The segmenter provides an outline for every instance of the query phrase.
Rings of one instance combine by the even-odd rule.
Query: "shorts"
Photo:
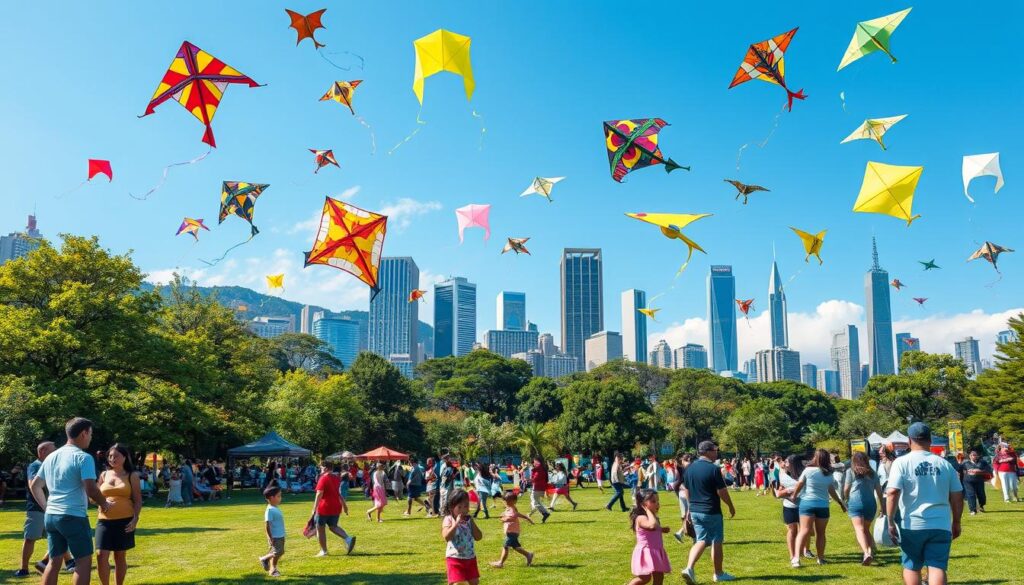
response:
[[[952,540],[952,535],[950,531],[935,529],[924,529],[918,530],[900,529],[900,538],[901,560],[903,568],[914,571],[919,571],[925,566],[942,570],[947,570]]]
[[[51,559],[59,559],[67,552],[71,553],[72,558],[77,559],[90,556],[94,553],[91,525],[87,517],[64,515],[57,515],[45,514],[45,521],[48,543],[48,553]]]
[[[516,549],[521,548],[521,545],[519,541],[519,533],[506,533],[503,545],[504,548],[509,549],[509,548]]]
[[[799,507],[799,515],[813,517],[819,519],[829,519],[830,515],[830,511],[827,503],[823,506],[816,502],[805,504],[802,501]]]
[[[462,559],[446,557],[448,584],[466,582],[479,579],[480,575],[476,558],[466,559]]]
[[[410,501],[415,499],[421,497],[424,492],[423,487],[418,485],[409,485],[408,490],[407,497]]]
[[[696,537],[694,540],[708,544],[724,542],[724,523],[722,514],[708,514],[691,512],[690,517],[693,524]]]
[[[870,502],[863,502],[858,499],[851,499],[850,503],[848,504],[847,513],[850,518],[861,518],[869,522],[874,519],[877,514],[877,505],[873,498]]]
[[[321,515],[317,514],[317,526],[323,526],[338,527],[339,515]]]
[[[39,540],[46,537],[45,522],[45,513],[40,511],[27,511],[24,526],[24,540],[29,541]]]
[[[782,507],[782,516],[784,524],[788,525],[791,524],[799,523],[799,519],[800,515],[799,509],[795,507]]]
[[[285,553],[285,537],[281,537],[279,538],[271,538],[270,548],[268,552],[272,554],[277,557],[282,557]]]
[[[98,519],[95,532],[95,544],[97,550],[106,551],[124,551],[129,550],[135,547],[135,532],[125,532],[125,527],[131,522],[132,518],[126,518],[122,519]]]

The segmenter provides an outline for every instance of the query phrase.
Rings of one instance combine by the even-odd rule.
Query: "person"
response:
[[[439,467],[437,462],[432,457],[428,457],[426,461],[426,467],[424,477],[426,488],[426,500],[429,505],[425,505],[428,519],[432,517],[436,514],[440,516],[439,507],[440,498],[439,491]]]
[[[14,577],[22,578],[30,576],[29,563],[34,550],[36,541],[46,537],[45,524],[45,514],[42,506],[29,491],[26,495],[26,518],[24,523],[21,567],[15,572]],[[28,465],[26,472],[26,479],[27,485],[31,483],[46,458],[55,451],[56,447],[52,441],[45,441],[38,444],[36,451],[38,458]],[[44,570],[49,560],[49,555],[47,554],[35,564],[37,569]],[[71,572],[74,568],[74,562],[67,555],[65,559],[66,569]]]
[[[975,515],[979,511],[985,514],[985,506],[987,502],[987,498],[985,490],[986,482],[992,478],[993,472],[992,467],[982,459],[981,454],[978,449],[972,449],[967,460],[962,464],[963,474],[962,480],[965,494],[971,515]]]
[[[390,486],[395,500],[400,502],[405,488],[405,484],[406,474],[401,461],[395,461],[390,472]]]
[[[182,496],[182,480],[181,475],[176,468],[170,475],[168,486],[167,500],[165,506],[168,507],[180,505],[185,505]]]
[[[449,455],[445,454],[441,459],[440,469],[438,473],[439,489],[439,500],[437,505],[435,505],[435,510],[442,510],[446,509],[448,496],[454,489],[456,475],[456,471]]]
[[[1004,444],[1000,448],[993,461],[993,467],[999,478],[999,482],[1001,486],[1003,498],[1005,503],[1015,502],[1019,502],[1018,491],[1018,465],[1017,454],[1008,444]]]
[[[635,533],[636,541],[631,560],[631,571],[634,577],[627,585],[643,585],[650,583],[662,585],[665,575],[671,573],[671,565],[663,543],[663,533],[668,533],[671,529],[662,526],[657,513],[661,509],[657,491],[649,488],[639,488],[629,517],[631,528]]]
[[[534,456],[531,471],[531,489],[530,493],[531,503],[531,514],[535,511],[539,511],[542,516],[541,522],[545,523],[548,519],[550,515],[549,511],[544,507],[543,499],[549,486],[548,479],[548,471],[544,462],[540,456]]]
[[[517,502],[517,496],[514,490],[507,490],[502,497],[505,505],[505,509],[500,518],[503,524],[503,530],[505,537],[501,555],[498,561],[492,562],[491,566],[502,569],[508,557],[510,549],[524,556],[528,567],[532,565],[535,554],[527,551],[521,546],[519,539],[521,532],[520,518],[527,520],[531,525],[535,524],[530,517],[519,512],[516,506]]]
[[[799,498],[800,528],[797,537],[796,550],[802,550],[808,546],[811,534],[814,533],[817,564],[822,565],[827,563],[825,556],[826,538],[826,529],[830,518],[829,503],[830,497],[836,501],[844,513],[846,508],[835,488],[831,453],[820,448],[815,451],[811,461],[799,477],[791,498]],[[792,556],[791,565],[795,568],[800,567],[800,556]]]
[[[555,473],[553,474],[551,483],[554,490],[551,500],[548,506],[552,511],[555,510],[555,505],[560,495],[564,497],[572,506],[574,512],[579,504],[571,498],[568,478],[564,464],[560,462],[555,464]]]
[[[684,475],[684,482],[689,498],[689,520],[694,525],[695,541],[689,552],[687,565],[682,572],[682,576],[688,585],[695,585],[696,580],[694,567],[708,546],[710,546],[713,565],[713,582],[732,581],[736,578],[723,570],[723,560],[724,524],[721,504],[725,502],[729,510],[730,519],[735,515],[735,509],[730,497],[722,471],[714,462],[718,457],[718,447],[713,441],[705,440],[698,444],[698,459],[688,466]]]
[[[751,461],[749,457],[745,457],[742,461],[740,467],[740,482],[741,488],[745,486],[748,490],[751,489],[750,480],[753,474],[753,469]]]
[[[614,503],[618,501],[622,511],[624,512],[628,509],[625,504],[624,499],[624,491],[626,486],[625,471],[623,468],[623,458],[621,453],[615,452],[609,478],[614,494],[606,506],[607,510],[611,511]]]
[[[193,502],[194,476],[191,459],[185,459],[181,467],[181,492],[182,498],[186,507],[191,506]],[[267,477],[273,477],[269,473]]]
[[[489,512],[487,504],[488,497],[491,495],[491,484],[492,480],[489,467],[474,462],[473,467],[476,472],[473,481],[473,485],[477,495],[477,506],[474,514],[474,518],[478,517],[479,513],[483,511],[485,518],[489,519]]]
[[[948,461],[930,452],[931,442],[931,429],[926,423],[914,422],[908,429],[910,451],[893,462],[889,472],[887,492],[887,514],[889,534],[893,541],[899,543],[903,568],[903,581],[905,585],[920,585],[922,567],[928,566],[928,584],[933,585],[947,585],[946,573],[952,541],[960,536],[963,505],[963,488],[955,470]],[[897,505],[902,518],[898,525],[895,516]]]
[[[279,561],[285,552],[285,539],[286,535],[284,517],[279,507],[282,497],[282,490],[277,485],[271,485],[264,490],[263,495],[267,502],[264,518],[269,547],[268,553],[258,558],[263,569],[272,577],[280,577],[278,566]]]
[[[141,480],[131,461],[131,450],[121,443],[116,443],[106,452],[107,469],[100,474],[98,481],[100,490],[110,507],[108,511],[99,511],[95,535],[97,553],[97,574],[102,585],[108,585],[110,580],[110,553],[113,552],[116,585],[123,585],[128,567],[126,557],[127,551],[135,547],[135,532],[142,506]]]
[[[387,498],[386,487],[388,484],[388,479],[385,470],[385,466],[382,462],[378,462],[371,478],[372,486],[372,493],[373,506],[367,511],[366,516],[368,521],[372,521],[372,515],[376,511],[377,523],[383,523],[382,514],[383,510],[387,505]]]
[[[319,550],[316,556],[323,557],[328,555],[327,546],[327,530],[343,539],[346,544],[346,554],[350,554],[355,545],[356,537],[348,535],[346,531],[337,525],[343,507],[340,494],[340,478],[326,459],[321,462],[321,473],[316,485],[312,513],[316,520],[316,528],[319,545]]]
[[[782,499],[782,518],[787,530],[786,536],[788,553],[790,559],[797,557],[802,553],[805,558],[814,558],[805,545],[802,549],[797,549],[797,537],[800,525],[799,506],[799,498],[794,496],[794,489],[797,484],[795,477],[800,477],[804,468],[802,460],[800,456],[793,454],[776,465],[781,467],[779,477],[779,485],[774,492],[776,497]]]
[[[598,457],[595,457],[593,464],[594,476],[599,492],[603,494],[604,492],[603,481],[604,483],[604,465]]]
[[[676,471],[673,484],[669,488],[675,492],[679,504],[681,524],[680,529],[674,534],[674,538],[681,544],[683,543],[683,537],[686,532],[687,518],[689,511],[689,504],[688,493],[683,478],[686,469],[692,461],[692,457],[689,453],[685,453],[677,457],[676,462]]]
[[[415,457],[410,457],[410,469],[408,473],[407,508],[403,515],[407,517],[411,515],[413,501],[418,503],[422,507],[426,508],[429,516],[430,510],[429,497],[427,503],[421,499],[424,489],[424,472],[422,468]]]
[[[446,544],[446,560],[448,584],[469,583],[469,585],[478,585],[480,576],[475,551],[475,541],[482,540],[482,532],[469,514],[469,494],[461,489],[454,489],[447,497],[442,524],[441,534]]]
[[[881,486],[879,482],[878,475],[871,467],[866,453],[860,451],[853,453],[850,465],[845,474],[844,486],[844,498],[848,507],[848,513],[854,528],[855,535],[863,553],[862,565],[868,566],[872,564],[875,547],[871,526],[873,520],[879,512],[878,503],[882,501]]]
[[[103,513],[107,512],[110,506],[96,485],[96,462],[84,449],[88,449],[93,433],[93,422],[81,417],[74,417],[65,424],[66,444],[52,453],[44,460],[30,486],[31,494],[45,511],[44,524],[48,541],[49,561],[43,573],[42,581],[44,585],[56,585],[64,553],[69,552],[75,561],[73,584],[78,585],[88,585],[91,576],[93,545],[88,514],[88,499],[92,500]]]
[[[766,484],[765,469],[763,461],[758,460],[754,466],[754,482],[757,493],[755,494],[758,496],[766,495]]]

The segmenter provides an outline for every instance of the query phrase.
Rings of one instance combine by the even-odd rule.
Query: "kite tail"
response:
[[[481,127],[480,133],[480,137],[478,146],[478,150],[482,150],[483,148],[484,137],[486,132],[486,124],[483,116],[474,109],[471,111],[471,115],[475,118],[479,119]]]
[[[376,150],[376,145],[375,134],[371,126],[365,120],[362,116],[356,116],[356,120],[368,130],[370,135],[371,141],[371,155],[375,154]]]
[[[677,278],[684,272],[688,265],[692,257],[693,248],[688,246],[688,253],[686,261],[682,265],[677,272],[675,276]]]
[[[843,112],[846,113],[846,110],[845,91],[840,91],[839,96],[841,101],[842,107]]]
[[[407,136],[390,150],[389,150],[387,154],[390,155],[394,152],[399,148],[411,140],[422,128],[422,127],[428,123],[420,118],[421,109],[417,114],[416,122],[418,126],[414,130],[414,131]]]
[[[129,192],[129,196],[137,200],[146,200],[151,195],[162,187],[167,180],[170,169],[173,167],[190,165],[199,162],[208,156],[213,151],[211,146],[206,152],[191,160],[170,164],[164,167],[161,179],[157,184],[140,197]]]
[[[796,99],[801,100],[805,100],[807,96],[803,92],[803,88],[794,93],[786,88],[787,96],[787,107],[788,111],[792,111],[793,100]]]
[[[907,227],[911,227],[910,226],[915,220],[920,218],[921,217],[922,217],[920,213],[909,218],[907,222]]]
[[[254,238],[256,234],[254,232],[248,239],[230,247],[218,258],[212,261],[210,261],[199,259],[201,261],[209,266],[215,266],[221,261],[233,250],[237,248],[250,242]]]
[[[322,44],[318,44],[314,39],[314,43],[318,45],[317,52],[324,60],[337,69],[345,71],[351,71],[353,67],[343,67],[339,65],[326,56],[325,52],[319,49],[326,46]],[[365,59],[359,55],[348,51],[339,52],[331,53],[333,55],[350,55],[359,60],[358,68],[362,70],[364,69]]]
[[[690,171],[690,167],[680,165],[670,158],[664,161],[666,173],[669,173],[674,170],[679,169]]]

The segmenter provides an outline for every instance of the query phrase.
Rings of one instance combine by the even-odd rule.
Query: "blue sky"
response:
[[[1023,153],[1017,27],[1023,5],[1009,2],[998,10],[966,10],[949,1],[917,5],[892,38],[895,65],[879,52],[835,72],[856,23],[908,7],[903,3],[870,1],[851,3],[786,2],[767,12],[750,3],[649,3],[623,20],[620,3],[389,3],[345,4],[216,2],[69,4],[52,14],[44,27],[26,26],[39,12],[27,3],[9,8],[0,39],[7,55],[8,90],[0,94],[5,176],[0,232],[23,229],[25,215],[36,208],[43,233],[96,233],[112,251],[132,251],[137,262],[157,279],[176,267],[204,284],[243,284],[263,291],[262,275],[285,271],[288,298],[341,308],[366,308],[366,288],[349,276],[325,267],[301,268],[324,196],[346,193],[353,204],[393,214],[384,254],[413,256],[429,281],[451,273],[479,284],[479,332],[494,326],[494,298],[501,289],[527,292],[529,318],[558,337],[558,260],[562,247],[601,247],[605,253],[606,326],[618,329],[620,291],[634,286],[662,296],[654,336],[701,343],[708,265],[733,264],[738,294],[764,308],[773,243],[788,290],[792,329],[803,329],[797,349],[816,357],[827,347],[827,327],[859,319],[872,234],[877,236],[883,266],[909,286],[893,296],[893,317],[921,337],[925,351],[950,351],[952,337],[991,335],[1009,310],[1020,308],[1024,279],[1020,253],[1003,256],[1001,282],[989,264],[963,262],[984,240],[1023,249],[1019,228],[1023,207],[1015,171]],[[181,41],[187,39],[263,84],[263,88],[229,87],[213,124],[219,148],[198,164],[173,170],[164,188],[142,203],[128,197],[157,183],[164,165],[201,155],[203,126],[173,102],[138,120]],[[641,170],[619,185],[610,178],[601,130],[602,120],[654,116],[673,124],[661,132],[662,151],[693,171]],[[412,91],[413,40],[440,28],[471,36],[476,92],[467,104],[461,78],[445,73],[427,79],[421,117],[428,122],[413,140],[389,156],[387,151],[415,128],[419,106]],[[909,228],[895,218],[850,212],[868,160],[925,167],[913,209],[924,216]],[[748,46],[799,25],[800,29],[786,54],[787,83],[810,97],[782,115],[766,146],[759,148],[785,102],[782,89],[759,81],[726,89]],[[270,183],[255,212],[261,235],[212,270],[200,263],[247,237],[248,226],[236,218],[215,224],[222,180]],[[704,249],[680,278],[673,279],[686,248],[622,214],[635,211],[715,214],[686,230]],[[284,8],[308,12],[326,6],[325,29],[316,33],[330,54],[348,51],[365,58],[364,70],[340,71],[323,61],[308,41],[297,47]],[[996,196],[992,177],[973,182],[974,206],[963,197],[960,172],[962,155],[1000,151],[1007,186]],[[454,209],[469,203],[492,203],[492,238],[485,244],[478,229],[458,244]],[[373,127],[378,151],[371,155],[369,133],[338,103],[317,101],[335,79],[364,79],[355,96],[355,109]],[[839,144],[864,118],[910,114],[886,136],[888,152],[869,141]],[[812,231],[827,229],[823,266],[804,263],[801,245],[789,225]],[[116,177],[57,198],[82,180],[87,157],[111,159]],[[555,203],[517,196],[535,176],[568,176],[555,190]],[[198,243],[173,235],[183,216],[203,217],[212,228]],[[734,178],[771,187],[740,206],[725,178]],[[314,174],[309,148],[333,148],[342,166]],[[741,333],[741,357],[757,348],[767,328],[755,317]],[[506,236],[529,237],[532,256],[499,255]],[[915,261],[933,258],[944,269],[923,274]],[[737,172],[737,150],[749,145]],[[910,298],[929,297],[923,311]],[[356,60],[333,54],[344,65]]]

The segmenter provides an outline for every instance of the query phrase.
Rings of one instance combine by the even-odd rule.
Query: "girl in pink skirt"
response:
[[[644,585],[653,581],[653,585],[662,585],[665,575],[671,573],[671,566],[661,536],[671,530],[667,527],[662,527],[657,515],[660,505],[657,492],[649,489],[638,489],[635,500],[635,505],[630,514],[631,526],[635,533],[637,541],[633,552],[631,566],[634,577],[628,585]]]
[[[383,522],[381,517],[383,509],[388,504],[386,488],[388,481],[383,463],[378,463],[371,476],[372,486],[371,496],[374,504],[372,508],[367,511],[367,520],[372,522],[372,515],[375,511],[378,523]]]

